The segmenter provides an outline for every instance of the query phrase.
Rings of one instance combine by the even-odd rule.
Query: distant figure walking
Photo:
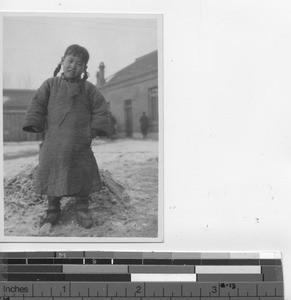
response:
[[[149,121],[148,117],[147,117],[145,112],[143,112],[143,114],[140,118],[140,126],[141,132],[142,134],[144,139],[147,138],[148,129],[149,125]]]
[[[112,139],[116,138],[116,123],[117,123],[116,119],[112,113],[110,112],[109,111],[110,117],[110,124],[109,137]]]

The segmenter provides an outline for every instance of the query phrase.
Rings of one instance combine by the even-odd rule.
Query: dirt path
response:
[[[50,231],[50,236],[81,237],[156,237],[158,225],[158,143],[153,141],[121,140],[114,142],[104,143],[94,142],[93,149],[100,169],[109,171],[115,180],[123,185],[130,197],[130,201],[122,203],[111,195],[106,188],[99,193],[93,195],[90,207],[96,224],[90,229],[83,229],[77,225],[74,213],[74,198],[62,198],[62,216],[60,222]],[[34,175],[26,164],[25,172],[9,187],[5,189],[5,236],[40,236],[38,221],[45,211],[46,203],[45,198],[33,194],[33,185]],[[17,161],[22,158],[17,156],[16,146],[10,151],[6,147],[6,155],[9,159],[4,164],[10,179],[15,175],[12,156]],[[36,156],[31,156],[31,160],[35,160]],[[21,147],[21,151],[29,152]]]

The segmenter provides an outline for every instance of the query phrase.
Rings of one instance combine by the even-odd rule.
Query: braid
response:
[[[85,82],[87,80],[90,75],[86,70],[87,70],[87,66],[86,68],[82,79],[82,82]]]
[[[84,87],[85,82],[88,78],[90,74],[86,71],[87,67],[86,68],[84,74],[79,84],[79,90],[82,90]]]
[[[82,81],[86,81],[90,75],[87,71],[87,68],[89,67],[86,66],[83,78],[82,77]]]
[[[83,77],[82,80],[84,81],[88,79],[89,75],[89,73],[87,72],[85,72]]]
[[[54,71],[53,75],[54,77],[57,76],[57,75],[61,69],[61,64],[60,62]]]

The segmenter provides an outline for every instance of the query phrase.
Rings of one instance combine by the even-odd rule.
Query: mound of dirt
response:
[[[5,235],[12,235],[8,232],[15,232],[15,226],[19,226],[17,235],[32,236],[46,235],[65,236],[88,236],[88,230],[82,232],[83,228],[79,228],[74,217],[75,207],[75,198],[63,198],[61,202],[62,216],[59,224],[52,228],[50,233],[40,231],[39,222],[45,213],[47,202],[46,197],[34,193],[34,185],[39,161],[35,160],[24,168],[15,176],[9,179],[4,180],[5,227]],[[95,224],[99,229],[104,223],[109,221],[111,216],[117,215],[121,212],[130,211],[131,212],[126,219],[134,212],[130,206],[130,198],[123,186],[114,179],[109,171],[99,170],[103,184],[103,189],[99,192],[91,195],[92,202],[90,204],[90,210],[92,211]],[[72,231],[70,226],[73,226],[78,229]],[[99,236],[95,229],[93,236]],[[121,219],[124,219],[121,213]]]

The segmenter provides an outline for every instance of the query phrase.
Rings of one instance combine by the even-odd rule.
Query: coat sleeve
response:
[[[36,92],[29,105],[26,113],[23,125],[23,130],[29,132],[40,132],[44,131],[45,127],[46,118],[47,112],[47,107],[50,94],[50,89],[49,80],[46,80]]]
[[[108,110],[106,101],[104,97],[98,89],[94,86],[92,86],[90,90],[91,114],[92,112],[91,123],[91,128],[93,132],[93,136],[104,136],[109,134],[109,130],[110,118]]]

